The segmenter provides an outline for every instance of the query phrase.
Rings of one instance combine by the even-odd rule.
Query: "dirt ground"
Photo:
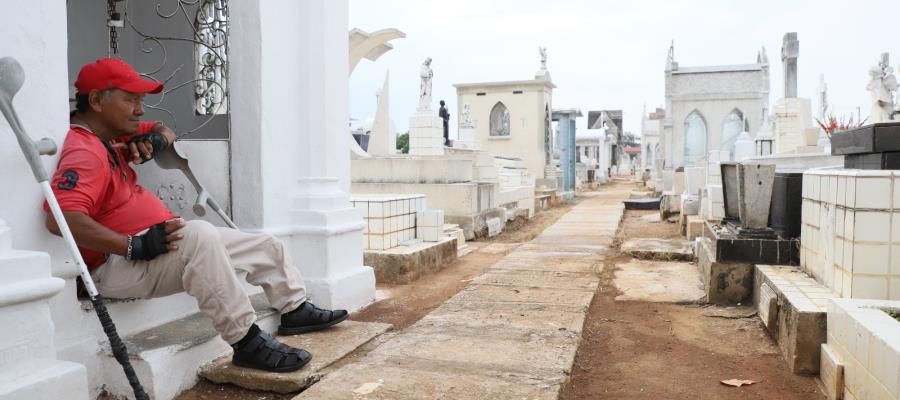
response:
[[[665,221],[655,222],[647,222],[640,219],[647,216],[658,215],[659,211],[641,210],[629,210],[624,214],[621,234],[623,239],[640,238],[673,239],[681,239],[684,237],[680,235],[677,222],[669,222]]]
[[[532,240],[572,208],[575,203],[559,205],[549,210],[536,214],[531,220],[517,219],[508,224],[501,234],[493,238],[468,243],[476,249],[435,274],[427,276],[409,284],[399,285],[377,284],[377,289],[386,294],[388,298],[376,302],[351,316],[351,319],[359,321],[391,323],[395,330],[401,330],[411,325],[467,286],[469,282],[511,251],[518,244]]]
[[[824,399],[814,379],[793,375],[786,370],[784,361],[751,308],[733,308],[686,304],[682,305],[641,302],[617,302],[612,299],[618,294],[611,282],[616,263],[627,262],[630,258],[613,253],[607,260],[601,284],[591,306],[570,381],[562,389],[560,398],[564,400],[590,399]],[[387,297],[350,316],[353,320],[387,322],[400,331],[412,324],[451,297],[517,245],[535,237],[570,209],[572,205],[562,205],[538,215],[533,219],[492,239],[469,243],[475,250],[437,273],[407,285],[378,285],[379,295]],[[202,380],[195,387],[179,396],[178,400],[224,399],[229,400],[286,400],[295,396],[249,391],[230,385],[217,385]],[[663,222],[650,223],[640,219],[653,211],[627,211],[622,230],[623,238],[651,237],[660,238],[678,238],[677,224]],[[737,388],[722,386],[718,381],[732,378],[757,380],[757,384]]]
[[[501,234],[493,238],[468,243],[474,250],[438,272],[406,285],[377,284],[378,296],[384,298],[351,315],[350,319],[358,321],[391,323],[395,332],[410,326],[464,288],[469,282],[511,251],[520,243],[529,241],[537,236],[578,203],[576,202],[559,204],[548,210],[536,214],[531,220],[519,219],[510,222]],[[286,395],[246,390],[232,385],[220,385],[201,379],[197,385],[178,396],[175,400],[287,400],[295,397],[297,393]],[[350,355],[357,358],[359,353]]]
[[[616,265],[630,261],[629,257],[614,253],[607,259],[600,286],[591,305],[570,380],[562,389],[560,400],[593,399],[824,399],[814,378],[798,376],[789,372],[782,357],[751,307],[721,307],[692,304],[669,304],[633,301],[618,302],[613,299],[619,294],[612,282]],[[649,223],[640,219],[653,211],[626,211],[622,233],[623,239],[644,237],[663,238],[678,238],[677,224],[663,222]],[[733,378],[754,380],[760,383],[739,388],[722,385],[719,381]]]

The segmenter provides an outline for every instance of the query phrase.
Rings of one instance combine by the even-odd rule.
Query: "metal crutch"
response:
[[[228,226],[234,229],[239,229],[236,225],[208,192],[200,183],[192,172],[188,161],[176,147],[177,141],[158,154],[154,158],[161,169],[179,169],[186,177],[194,187],[198,195],[193,208],[193,212],[199,216],[204,216],[206,212],[206,206],[208,206],[216,212]]]
[[[27,135],[12,105],[12,99],[22,86],[25,79],[25,72],[21,65],[12,57],[2,57],[0,61],[0,110],[9,123],[36,179],[42,188],[44,196],[80,273],[84,286],[90,297],[92,305],[109,340],[114,357],[121,365],[137,400],[149,400],[149,396],[144,390],[130,362],[125,345],[119,336],[101,296],[96,288],[50,185],[48,176],[40,160],[40,155],[51,155],[56,153],[56,145],[51,139],[45,138],[35,142]]]

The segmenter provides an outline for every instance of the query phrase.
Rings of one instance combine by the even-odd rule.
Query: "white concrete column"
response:
[[[0,16],[0,57],[13,57],[23,66],[26,76],[25,83],[13,99],[13,104],[28,134],[34,139],[49,137],[61,148],[68,126],[68,87],[66,3],[54,0],[37,0],[4,4],[4,11]],[[53,258],[54,275],[61,277],[76,277],[77,270],[72,263],[64,263],[69,258],[63,242],[54,238],[44,227],[44,213],[40,206],[42,199],[42,193],[5,118],[0,117],[0,184],[9,195],[0,200],[0,219],[4,219],[16,233],[14,247],[21,249],[49,252]],[[41,157],[44,166],[48,173],[55,170],[59,154],[49,157]]]
[[[350,155],[346,150],[348,146],[348,6],[346,0],[332,1],[249,0],[234,3],[232,7],[233,29],[231,34],[234,54],[231,72],[233,105],[232,122],[233,147],[232,176],[235,215],[239,225],[275,235],[285,240],[307,284],[310,298],[320,306],[357,309],[374,300],[374,272],[362,264],[362,215],[349,205]]]
[[[43,197],[10,127],[4,118],[0,118],[0,185],[10,194],[0,199],[0,220],[5,220],[11,230],[0,233],[0,248],[4,249],[0,261],[0,320],[3,332],[0,336],[0,399],[15,398],[93,398],[96,392],[89,396],[84,369],[77,364],[57,362],[57,357],[88,365],[96,359],[97,343],[92,325],[83,323],[85,313],[81,310],[75,297],[75,277],[78,272],[62,240],[48,232],[44,225],[45,215],[41,207]],[[36,0],[6,4],[0,20],[0,57],[14,57],[22,66],[26,75],[25,83],[15,96],[12,103],[27,133],[34,139],[49,137],[61,148],[68,129],[69,93],[67,51],[67,3],[55,0]],[[40,158],[48,173],[55,170],[59,154]],[[62,281],[50,277],[66,279],[69,286],[48,302],[49,297],[58,292]],[[35,369],[42,361],[47,363],[46,374],[35,373]],[[90,377],[94,382],[100,374],[95,368]],[[12,251],[12,248],[41,252]]]
[[[58,360],[54,343],[54,324],[51,318],[49,300],[65,286],[65,280],[51,277],[50,256],[45,253],[13,250],[11,229],[0,219],[0,276],[4,276],[0,284],[0,338],[0,400],[27,399],[89,399],[86,369],[81,364]]]

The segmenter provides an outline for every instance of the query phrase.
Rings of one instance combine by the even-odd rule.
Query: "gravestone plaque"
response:
[[[844,168],[851,169],[886,170],[900,169],[900,152],[885,152],[883,153],[851,154],[845,156],[844,161]]]
[[[739,164],[730,162],[724,162],[720,164],[724,205],[725,207],[725,219],[736,220],[740,219],[739,211],[738,185],[737,168]]]
[[[878,123],[842,132],[836,132],[831,135],[831,139],[832,155],[841,155],[871,153],[877,153],[893,151],[900,151],[900,122],[891,122],[889,123]]]
[[[767,229],[775,174],[775,164],[739,164],[738,169],[738,194],[740,219],[742,228],[747,229]]]
[[[802,204],[802,173],[776,173],[775,175],[769,226],[781,237],[786,239],[799,238],[800,236]]]

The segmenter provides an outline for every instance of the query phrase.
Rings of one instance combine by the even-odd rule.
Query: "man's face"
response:
[[[140,118],[144,113],[142,102],[144,95],[132,93],[117,89],[113,89],[104,94],[100,94],[99,103],[94,109],[100,116],[107,128],[119,134],[120,136],[131,135],[137,132],[139,125]]]

